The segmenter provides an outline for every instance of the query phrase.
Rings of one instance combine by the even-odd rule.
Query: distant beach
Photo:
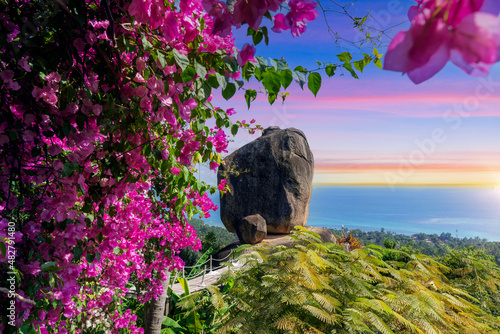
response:
[[[408,235],[419,233],[433,234],[450,233],[454,236],[473,238],[477,237],[487,239],[491,241],[500,241],[500,191],[494,188],[478,187],[397,187],[393,189],[385,186],[336,186],[323,185],[314,187],[310,205],[308,225],[313,226],[338,229],[343,226],[349,229],[358,228],[367,231],[384,229],[395,233]],[[218,226],[224,226],[220,220],[219,211],[215,211],[211,217],[203,220],[208,224]],[[211,196],[215,204],[219,206],[218,193]]]

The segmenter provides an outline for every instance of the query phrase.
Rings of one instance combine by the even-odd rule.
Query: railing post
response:
[[[204,267],[202,281],[199,285],[199,287],[204,287],[206,286],[204,282],[205,279],[206,265]]]
[[[210,273],[212,273],[212,255],[210,255]]]

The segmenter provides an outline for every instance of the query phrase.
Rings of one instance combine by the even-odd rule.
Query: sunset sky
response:
[[[237,112],[233,120],[249,120],[253,118],[264,127],[276,125],[282,128],[295,127],[304,132],[315,157],[315,183],[402,185],[500,185],[500,65],[494,66],[488,78],[470,77],[450,63],[442,72],[427,82],[417,85],[399,73],[383,71],[370,64],[356,81],[347,73],[338,73],[330,80],[323,74],[323,85],[316,98],[307,90],[301,91],[299,86],[293,83],[287,91],[291,93],[284,105],[278,101],[271,107],[262,93],[248,112],[242,93],[227,102],[216,95],[214,103],[226,108],[234,107]],[[307,68],[317,68],[316,62],[337,62],[336,55],[346,50],[351,51],[360,59],[360,52],[353,49],[339,47],[328,34],[324,19],[320,16],[316,21],[309,24],[308,29],[302,37],[292,38],[288,31],[281,34],[270,33],[270,46],[258,45],[256,54],[268,58],[286,58],[292,69],[299,64]],[[406,12],[413,1],[393,1],[390,9],[387,1],[371,2],[372,23],[384,28],[404,22]],[[331,26],[345,36],[353,38],[354,34],[339,17],[331,15],[329,21]],[[240,133],[229,146],[231,151],[258,137]],[[239,47],[252,40],[237,30],[236,40]],[[361,14],[365,3],[357,2],[353,11]],[[409,23],[404,23],[390,33],[394,34]],[[362,51],[370,54],[372,48],[367,48]],[[387,45],[378,50],[384,54]],[[259,84],[252,84],[252,88],[258,88]]]

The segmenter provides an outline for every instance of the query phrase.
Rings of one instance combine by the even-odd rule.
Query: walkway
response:
[[[208,260],[195,266],[185,266],[182,271],[177,271],[175,274],[170,287],[177,295],[181,295],[184,291],[181,284],[177,282],[177,278],[181,277],[185,277],[188,283],[189,289],[191,293],[197,291],[204,289],[207,285],[211,285],[215,284],[223,272],[229,270],[238,270],[242,265],[239,261],[229,260],[231,253],[222,259],[214,259],[211,255]],[[234,265],[231,267],[221,265],[216,267],[211,267],[214,261],[218,263],[225,261],[230,262]],[[186,271],[189,271],[194,268],[204,268],[190,277],[186,277]]]

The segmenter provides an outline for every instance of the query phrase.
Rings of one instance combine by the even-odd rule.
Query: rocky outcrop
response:
[[[237,150],[225,158],[218,171],[218,180],[226,179],[230,191],[221,197],[221,219],[228,231],[238,233],[238,227],[246,216],[259,215],[266,221],[267,233],[288,233],[297,225],[303,226],[307,223],[312,186],[314,159],[303,131],[293,128],[283,130],[278,127],[270,127],[265,129],[262,136]],[[246,236],[247,240],[257,240],[261,236]]]

